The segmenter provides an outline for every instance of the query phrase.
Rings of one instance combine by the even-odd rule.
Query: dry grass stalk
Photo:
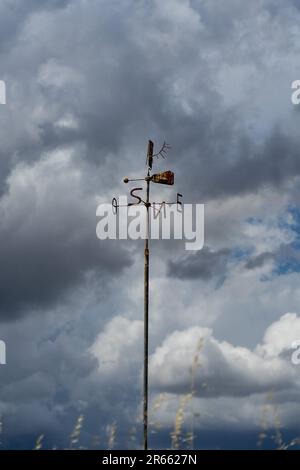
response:
[[[79,438],[80,436],[83,423],[84,419],[84,417],[82,414],[79,416],[73,431],[70,436],[70,448],[74,448],[75,445],[79,442]]]
[[[191,396],[192,394],[191,403],[191,431],[187,433],[185,441],[191,449],[194,449],[194,440],[195,436],[194,427],[194,418],[199,416],[199,413],[195,413],[194,408],[194,401],[193,399],[196,394],[196,381],[198,368],[201,366],[200,357],[201,350],[203,349],[204,343],[204,339],[200,338],[197,344],[191,368],[190,370],[191,374]]]
[[[277,406],[272,403],[273,397],[272,391],[267,394],[266,401],[269,402],[265,404],[262,409],[261,431],[259,434],[259,438],[257,443],[258,447],[262,447],[263,443],[267,437],[269,428],[273,425],[275,433],[271,437],[274,441],[276,443],[277,449],[283,448],[284,444],[281,429],[281,422]]]
[[[108,431],[108,450],[113,450],[115,443],[117,430],[117,426],[116,423],[113,423],[113,424],[109,426]]]
[[[34,450],[41,450],[44,437],[44,434],[42,434],[37,438]]]
[[[167,400],[167,394],[163,393],[157,396],[154,400],[152,406],[152,410],[151,415],[154,420],[155,413],[157,413],[160,409],[161,408],[163,403]],[[153,434],[157,433],[160,428],[162,428],[162,424],[155,420],[151,421],[150,421],[149,425],[151,426],[151,433]]]
[[[185,395],[184,395],[180,398],[179,405],[178,409],[176,414],[175,421],[174,431],[171,433],[172,449],[179,449],[179,448],[181,441],[181,432],[184,420],[184,416],[187,405],[191,400],[192,398],[192,394],[190,393]]]

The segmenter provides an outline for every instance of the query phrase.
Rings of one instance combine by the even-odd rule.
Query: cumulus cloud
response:
[[[139,367],[142,349],[143,327],[142,321],[131,321],[122,317],[114,317],[104,329],[97,337],[90,350],[92,354],[96,357],[98,361],[100,374],[106,374],[108,378],[122,382],[128,378],[128,374],[132,374],[135,367]]]
[[[276,356],[284,355],[284,353],[291,353],[293,342],[300,340],[300,319],[296,313],[286,313],[277,321],[268,327],[264,335],[262,344],[257,347],[257,351],[268,359]]]
[[[193,383],[196,395],[209,397],[220,396],[244,396],[276,390],[288,389],[292,386],[295,380],[294,370],[290,365],[275,355],[271,357],[264,357],[256,351],[252,351],[247,348],[238,347],[224,341],[219,341],[213,337],[212,330],[205,328],[195,327],[184,331],[176,331],[166,338],[162,345],[158,347],[151,359],[151,376],[154,387],[170,393],[188,393]],[[197,359],[198,366],[193,368],[193,362]],[[276,326],[270,326],[272,332]],[[270,337],[268,330],[265,336]]]

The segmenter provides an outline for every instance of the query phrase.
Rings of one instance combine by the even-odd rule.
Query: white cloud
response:
[[[262,344],[257,347],[257,352],[267,358],[271,358],[275,357],[292,349],[292,343],[295,341],[300,340],[300,317],[295,313],[287,313],[280,318],[280,319],[269,326],[265,332]]]
[[[177,393],[188,393],[191,388],[192,375],[191,368],[195,357],[199,357],[199,367],[193,368],[196,394],[200,396],[249,396],[253,394],[289,388],[293,385],[295,371],[291,365],[279,357],[264,357],[256,352],[246,348],[234,346],[228,342],[215,340],[211,329],[195,327],[184,331],[177,331],[168,336],[161,346],[157,348],[151,359],[151,377],[152,385],[161,391]],[[202,340],[204,345],[197,352],[197,344]]]
[[[99,373],[119,380],[134,369],[140,361],[139,358],[142,352],[143,324],[141,321],[131,321],[123,317],[118,316],[112,319],[98,336],[96,340],[90,349],[91,353],[97,358],[99,366]]]
[[[45,64],[41,65],[38,74],[38,82],[45,86],[53,86],[59,88],[73,84],[80,84],[81,78],[80,74],[75,70],[70,67],[63,64],[58,63],[55,59],[49,59]]]

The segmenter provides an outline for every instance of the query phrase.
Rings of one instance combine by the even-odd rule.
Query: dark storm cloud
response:
[[[73,240],[70,231],[71,227],[66,225],[57,233],[52,232],[49,226],[49,233],[43,233],[39,230],[39,226],[31,227],[36,229],[34,234],[26,240],[22,239],[22,233],[12,236],[6,241],[5,250],[0,250],[0,261],[3,268],[0,274],[0,320],[12,320],[33,310],[49,307],[59,300],[63,300],[70,292],[71,288],[87,281],[87,274],[93,274],[100,277],[118,275],[120,271],[131,264],[130,256],[120,247],[116,249],[113,245],[108,243],[105,249],[100,245],[93,232],[86,231]]]
[[[8,87],[12,89],[11,101],[18,100],[18,109],[13,115],[16,137],[7,150],[15,159],[37,160],[43,151],[81,144],[81,158],[97,165],[104,164],[106,156],[111,152],[111,159],[133,148],[137,155],[144,153],[145,143],[150,136],[159,141],[164,138],[172,144],[171,164],[176,165],[186,197],[214,198],[256,191],[266,185],[278,187],[290,177],[299,174],[298,139],[292,140],[277,128],[260,145],[248,136],[239,109],[234,110],[223,105],[215,77],[215,70],[209,62],[205,53],[198,45],[204,39],[205,48],[220,55],[231,43],[230,38],[216,45],[216,34],[219,30],[218,17],[206,1],[202,6],[196,2],[192,5],[196,10],[182,8],[188,19],[182,34],[180,41],[175,25],[178,20],[157,7],[151,11],[147,2],[141,2],[137,10],[130,1],[119,3],[118,8],[108,8],[105,2],[91,2],[88,10],[71,2],[70,8],[61,10],[54,18],[51,13],[45,25],[45,37],[37,41],[37,34],[41,32],[38,25],[45,23],[45,16],[25,25],[27,44],[21,41],[13,43],[10,57],[3,55],[2,62],[7,75]],[[76,128],[70,129],[58,126],[57,121],[69,112],[77,122]],[[28,116],[31,107],[49,107],[39,120]],[[225,9],[222,24],[231,26],[233,16]],[[16,77],[24,63],[24,54],[28,58],[25,72]],[[243,19],[244,11],[239,7],[235,14]],[[166,36],[170,40],[161,48]],[[79,25],[73,29],[64,25]],[[237,61],[247,60],[237,55]],[[29,119],[27,127],[21,124]],[[5,123],[3,132],[5,140]]]
[[[299,272],[299,265],[300,257],[298,248],[295,247],[294,243],[289,243],[285,244],[281,244],[278,249],[274,252],[263,252],[256,256],[249,258],[244,267],[249,270],[251,270],[262,267],[267,263],[273,261],[275,265],[275,269],[277,274],[285,274],[289,272]]]
[[[245,192],[253,192],[262,187],[267,186],[278,188],[282,187],[283,183],[295,176],[299,175],[300,167],[299,151],[298,153],[299,142],[281,133],[279,129],[275,129],[262,146],[257,148],[249,142],[247,146],[240,146],[242,158],[237,163],[228,165],[215,181],[215,186],[216,191],[223,191],[223,194],[241,194]]]
[[[249,259],[245,264],[245,268],[250,270],[262,267],[266,263],[270,261],[270,260],[274,260],[274,254],[269,252],[265,252]]]
[[[0,33],[0,52],[8,50],[14,43],[23,26],[24,22],[32,12],[46,9],[64,8],[71,0],[43,0],[43,2],[36,0],[28,0],[25,2],[21,0],[9,0],[1,3],[0,8],[0,26],[1,24]]]
[[[180,178],[184,193],[197,200],[207,201],[216,198],[255,193],[261,189],[267,188],[284,189],[285,183],[300,176],[299,142],[297,138],[287,135],[277,127],[271,131],[263,143],[257,143],[241,132],[235,134],[235,124],[230,125],[230,119],[226,126],[226,138],[219,132],[220,128],[216,126],[213,136],[208,126],[199,127],[201,146],[199,150],[193,149],[194,155],[186,164],[180,165]],[[186,153],[190,155],[189,148],[187,143]],[[223,145],[225,150],[220,151]]]
[[[185,256],[174,261],[169,261],[168,268],[168,275],[175,278],[182,279],[200,279],[205,281],[225,275],[226,267],[230,253],[230,249],[222,249],[215,252],[210,250],[209,248],[205,248],[195,254]]]
[[[96,238],[96,202],[84,191],[84,185],[70,162],[63,163],[58,155],[41,162],[32,168],[18,167],[11,176],[9,184],[9,193],[3,197],[0,207],[1,220],[0,237],[1,242],[0,261],[2,267],[0,275],[0,320],[11,320],[31,310],[46,308],[65,298],[71,288],[87,281],[88,277],[93,275],[101,278],[119,275],[122,270],[132,262],[128,251],[119,243],[101,241]]]

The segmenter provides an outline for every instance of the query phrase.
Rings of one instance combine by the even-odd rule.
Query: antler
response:
[[[153,157],[157,157],[158,158],[160,156],[165,159],[166,157],[167,152],[170,148],[171,150],[171,146],[164,141],[164,142],[161,148],[158,153],[154,154]]]

